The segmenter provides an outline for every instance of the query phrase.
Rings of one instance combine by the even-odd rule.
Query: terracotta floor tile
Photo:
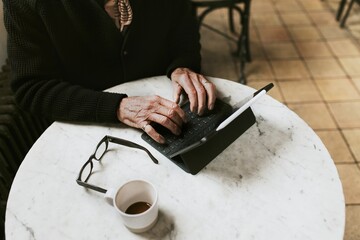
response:
[[[317,131],[316,132],[318,136],[319,136],[326,147],[335,163],[355,163],[354,159],[343,137],[339,131],[340,130],[327,130],[319,131],[321,130]]]
[[[253,42],[255,43],[251,43],[250,48],[251,62],[248,62],[248,64],[251,64],[252,61],[266,61],[266,55],[263,48],[261,43],[257,42]]]
[[[251,44],[250,45],[254,44],[253,43],[253,42],[258,43],[260,43],[260,38],[255,26],[251,25],[250,29],[249,30]]]
[[[343,79],[322,79],[320,80],[316,79],[315,81],[321,92],[323,96],[326,101],[349,100],[360,100],[360,96],[359,92],[355,89],[351,81],[351,80],[345,78]]]
[[[264,12],[266,13],[254,15],[252,18],[252,22],[253,20],[257,26],[281,26],[282,24],[277,14],[275,14],[271,12]]]
[[[266,27],[258,27],[260,37],[261,41],[265,43],[270,42],[289,41],[290,39],[286,29],[282,26],[270,26]]]
[[[271,12],[275,13],[275,9],[273,4],[272,1],[252,1],[251,6],[251,11],[254,13],[261,13],[261,14],[265,12]]]
[[[274,5],[279,12],[299,11],[300,9],[301,11],[301,6],[296,2],[298,1],[292,0],[279,0],[281,1],[276,1],[275,0]]]
[[[271,67],[268,61],[260,60],[255,60],[250,63],[246,64],[245,72],[247,76],[248,80],[255,79],[259,80],[264,79],[268,80],[269,79],[274,79],[273,73],[272,72]]]
[[[302,0],[300,1],[299,1],[306,10],[311,11],[316,11],[320,10],[327,9],[327,5],[323,2],[322,1],[306,0]]]
[[[350,57],[346,58],[344,57],[339,59],[346,72],[351,76],[360,76],[360,69],[359,65],[360,61],[360,57]]]
[[[336,125],[332,117],[329,112],[324,103],[303,103],[301,104],[288,104],[288,107],[291,109],[300,116],[303,120],[309,124],[309,126],[315,130],[334,129],[336,129]]]
[[[350,31],[352,35],[353,36],[357,39],[359,40],[360,38],[360,25],[357,23],[359,22],[358,20],[356,24],[351,25],[353,24],[349,24],[349,22],[347,22],[347,26],[346,26]]]
[[[264,49],[266,54],[269,59],[275,59],[294,58],[298,58],[299,56],[295,47],[294,48],[294,44],[290,42],[286,42],[282,43],[269,43],[264,45]]]
[[[233,71],[229,70],[233,68],[234,63],[230,61],[226,61],[229,63],[227,64],[221,65],[221,64],[214,62],[210,63],[206,63],[202,64],[203,74],[207,76],[216,77],[222,78],[234,81],[238,81],[239,79],[240,73]]]
[[[308,40],[316,40],[321,39],[321,35],[320,34],[316,28],[312,26],[297,26],[289,28],[289,31],[292,37],[295,41]]]
[[[344,29],[340,28],[337,24],[336,26],[321,26],[319,29],[321,33],[324,37],[326,39],[331,40],[329,39],[334,39],[345,38],[350,36],[349,32]]]
[[[344,192],[346,204],[360,204],[360,171],[359,167],[355,164],[337,164],[336,166],[341,180]]]
[[[226,14],[223,9],[217,9],[219,10],[215,10],[205,18],[203,22],[209,25],[210,25],[215,28],[221,28],[223,25],[224,20],[226,15],[224,14]],[[204,29],[202,26],[200,29]],[[201,10],[198,12],[201,12],[202,8]]]
[[[281,18],[282,18],[284,23],[288,26],[305,25],[311,25],[311,22],[307,15],[303,12],[301,11],[297,12],[286,12],[280,13]]]
[[[328,11],[312,11],[314,12],[309,12],[309,15],[312,20],[317,26],[330,25],[337,25],[337,23],[333,13]]]
[[[360,101],[354,101],[350,102],[345,102],[329,103],[329,107],[335,118],[337,122],[341,128],[355,128],[360,127]]]
[[[360,93],[360,77],[356,78],[352,78],[352,82],[354,83],[357,88],[357,89]]]
[[[297,79],[302,78],[300,79],[308,78],[309,74],[303,62],[299,60],[282,60],[280,61],[271,61],[271,64],[274,70],[275,75],[277,79]]]
[[[355,157],[358,163],[359,161],[360,163],[360,128],[356,128],[358,129],[346,129],[342,131],[345,137],[345,138],[349,145],[351,150]]]
[[[310,70],[311,73],[314,78],[338,77],[345,77],[346,75],[339,64],[336,59],[332,58],[326,58],[322,59],[306,59],[305,61]]]
[[[348,39],[339,39],[337,40],[332,40],[328,41],[328,43],[331,49],[335,55],[339,57],[348,56],[360,56],[360,51],[358,46],[354,44],[354,43],[352,40]]]
[[[240,75],[238,71],[234,71],[235,65],[236,64],[234,60],[231,55],[230,51],[226,52],[221,53],[223,54],[218,54],[215,52],[210,51],[208,48],[203,48],[202,51],[202,56],[206,59],[208,59],[206,61],[202,61],[202,73],[205,75],[210,76],[214,76],[231,80],[238,80]]]
[[[278,83],[274,81],[256,80],[249,80],[249,81],[247,85],[254,88],[254,89],[258,89],[262,87],[271,82],[274,83],[274,88],[271,89],[268,93],[270,96],[274,98],[280,102],[284,102],[284,100],[282,96],[280,90],[279,85]]]
[[[266,60],[266,55],[264,51],[263,47],[260,41],[252,41],[250,45],[250,52],[252,59],[257,60]]]
[[[286,102],[288,103],[292,103],[321,101],[321,97],[313,81],[309,80],[295,80],[291,81],[281,81],[277,84],[279,85],[284,96]]]
[[[228,44],[222,39],[218,39],[218,41],[211,41],[205,42],[205,40],[202,44],[201,55],[204,59],[203,63],[213,62],[215,63],[219,63],[223,61],[227,62],[228,61],[234,59],[232,58],[231,53],[232,49],[230,49]],[[215,50],[219,48],[223,49],[221,50],[223,51],[217,51]]]
[[[350,206],[346,206],[346,220],[345,229],[344,240],[359,240],[360,238],[360,229],[359,225],[360,221],[360,205],[348,205]]]
[[[322,41],[306,41],[302,42],[297,42],[296,45],[299,50],[299,52],[304,58],[321,57],[328,57],[332,56],[332,55],[326,43]]]

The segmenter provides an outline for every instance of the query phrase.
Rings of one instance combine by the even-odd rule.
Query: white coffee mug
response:
[[[106,200],[117,209],[121,216],[124,224],[130,231],[137,233],[145,232],[151,228],[156,224],[158,216],[158,194],[154,186],[150,182],[143,180],[132,180],[125,183],[116,190],[112,189],[107,190],[105,197]]]

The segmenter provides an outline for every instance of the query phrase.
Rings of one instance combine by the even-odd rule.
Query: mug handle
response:
[[[115,196],[116,192],[115,189],[109,188],[106,192],[104,196],[105,201],[112,206],[113,206]]]

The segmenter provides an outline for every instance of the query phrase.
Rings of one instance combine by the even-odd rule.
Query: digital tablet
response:
[[[216,136],[218,132],[225,128],[227,126],[239,116],[248,108],[270,90],[274,85],[271,83],[245,98],[233,107],[226,103],[218,99],[215,104],[214,110],[210,111],[206,116],[198,116],[197,114],[190,111],[189,103],[182,107],[187,115],[189,120],[184,129],[182,129],[183,134],[179,136],[174,135],[166,128],[160,125],[155,125],[154,128],[165,138],[167,143],[163,144],[160,144],[155,141],[145,133],[141,134],[143,139],[168,158],[172,158],[189,151],[203,144],[211,138]]]

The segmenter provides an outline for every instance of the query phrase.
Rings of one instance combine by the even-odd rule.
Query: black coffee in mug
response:
[[[151,204],[146,202],[135,202],[128,207],[125,212],[127,214],[139,214],[144,212],[148,210],[151,206]]]

